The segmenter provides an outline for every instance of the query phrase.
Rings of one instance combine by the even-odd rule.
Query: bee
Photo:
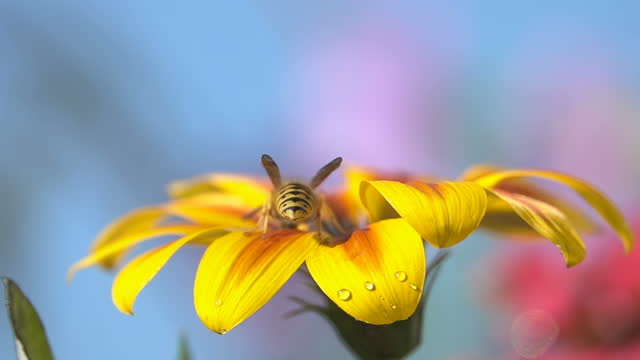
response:
[[[280,221],[282,227],[296,227],[301,224],[316,220],[318,235],[321,236],[322,221],[321,217],[322,213],[322,200],[314,191],[327,177],[339,167],[342,161],[341,157],[336,158],[324,166],[316,173],[308,184],[298,181],[283,182],[278,165],[269,155],[263,154],[261,160],[262,165],[266,171],[273,185],[273,190],[270,199],[263,205],[261,218],[263,229],[263,234],[267,232],[270,218],[274,218]]]

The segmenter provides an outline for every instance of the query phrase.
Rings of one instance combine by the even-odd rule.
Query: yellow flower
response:
[[[633,240],[625,222],[615,207],[598,191],[578,179],[552,172],[529,170],[501,170],[487,166],[470,169],[456,182],[414,176],[383,175],[358,168],[346,169],[345,189],[323,196],[323,214],[336,214],[330,218],[334,225],[322,230],[330,239],[319,240],[314,231],[304,224],[290,228],[274,226],[265,234],[257,229],[254,210],[269,201],[272,190],[267,181],[238,175],[214,174],[174,183],[169,186],[170,202],[138,209],[115,221],[98,236],[86,257],[70,267],[69,276],[80,269],[96,265],[113,270],[136,245],[154,238],[172,235],[178,239],[140,255],[125,265],[115,278],[112,289],[113,302],[120,311],[132,315],[135,298],[178,249],[186,245],[203,245],[207,247],[200,261],[194,284],[194,304],[197,313],[205,325],[214,331],[223,334],[235,327],[269,301],[299,267],[305,264],[314,280],[326,295],[348,314],[361,321],[372,324],[388,324],[411,317],[420,301],[426,270],[423,240],[438,248],[454,246],[480,226],[499,231],[520,231],[527,227],[559,246],[569,266],[578,263],[585,255],[584,245],[572,224],[584,229],[592,229],[594,223],[574,207],[522,178],[541,177],[564,183],[576,191],[619,233],[627,249],[631,248]]]

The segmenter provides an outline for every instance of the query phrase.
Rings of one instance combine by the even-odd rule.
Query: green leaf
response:
[[[15,282],[8,278],[2,277],[5,289],[5,295],[7,311],[11,322],[16,342],[17,360],[51,360],[54,358],[48,342],[44,327],[34,307]]]
[[[178,360],[191,360],[191,356],[189,348],[188,341],[186,336],[183,332],[179,337]]]

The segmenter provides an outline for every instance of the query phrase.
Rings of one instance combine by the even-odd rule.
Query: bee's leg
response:
[[[263,208],[264,210],[264,205],[257,207],[244,215],[243,214],[243,219],[249,219],[251,218],[260,212],[262,215]]]
[[[270,197],[268,197],[262,206],[252,211],[250,214],[252,213],[254,214],[258,212],[260,214],[256,223],[256,232],[261,231],[264,237],[268,231],[270,217],[271,215],[271,204]]]
[[[262,226],[263,237],[267,235],[269,224],[269,220],[271,213],[271,201],[267,200],[263,206],[260,220],[262,220],[263,221]]]
[[[264,216],[262,232],[263,232],[263,237],[266,236],[266,235],[268,231],[269,220],[269,216],[268,214]]]
[[[322,207],[320,207],[320,208],[317,212],[316,217],[317,237],[319,241],[322,241],[323,240],[322,233],[322,225],[323,227],[322,221],[322,217],[321,215],[322,211]]]

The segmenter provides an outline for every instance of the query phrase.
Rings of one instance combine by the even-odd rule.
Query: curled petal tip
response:
[[[122,302],[118,301],[114,297],[113,302],[115,307],[122,313],[126,315],[133,316],[134,314],[133,307],[129,305]]]
[[[131,316],[135,316],[134,315],[133,309],[119,309],[123,314]]]
[[[85,258],[78,261],[71,266],[68,270],[66,276],[66,281],[69,285],[72,282],[75,277],[76,273],[81,270],[93,265],[94,264],[89,262],[88,263],[87,258]],[[106,270],[111,270],[111,269],[105,266]]]

